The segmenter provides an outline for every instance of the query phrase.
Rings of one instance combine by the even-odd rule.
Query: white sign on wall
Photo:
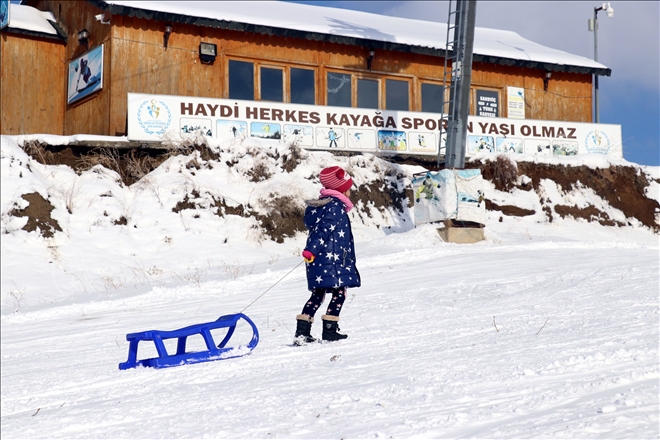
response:
[[[437,155],[442,126],[446,121],[441,114],[277,103],[164,95],[136,94],[128,93],[128,139],[132,141],[155,141],[184,139],[188,136],[202,135],[221,140],[249,137],[254,137],[283,142],[294,142],[307,149],[311,149],[415,155]],[[502,118],[470,116],[468,120],[466,156],[483,153],[519,153],[566,155],[594,153],[622,158],[621,125],[577,123],[561,121],[521,120]],[[443,137],[442,154],[445,142]]]
[[[524,89],[516,87],[507,87],[507,103],[508,101],[507,110],[507,114],[508,118],[515,119],[525,119],[525,102]]]

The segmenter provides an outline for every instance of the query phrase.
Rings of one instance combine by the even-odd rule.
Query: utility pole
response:
[[[445,168],[464,169],[466,152],[467,124],[470,102],[470,93],[476,13],[476,0],[458,0],[456,6],[451,73],[451,79],[447,128],[447,137],[445,157]]]
[[[614,14],[614,11],[609,2],[607,3],[602,3],[602,7],[594,7],[594,18],[589,20],[589,30],[594,32],[594,61],[598,61],[598,40],[597,36],[598,28],[598,20],[597,15],[599,11],[606,11],[608,17],[612,18]],[[595,123],[600,123],[599,100],[599,78],[597,74],[594,74],[594,96],[595,118]]]

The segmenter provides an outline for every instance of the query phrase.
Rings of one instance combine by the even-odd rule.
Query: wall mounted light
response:
[[[212,64],[215,60],[217,56],[217,45],[212,43],[200,42],[199,50],[199,54],[201,62],[205,64]]]
[[[544,82],[544,91],[547,92],[548,88],[548,84],[552,75],[553,74],[549,71],[545,73],[545,76],[543,80]]]
[[[77,33],[77,38],[80,45],[84,45],[88,49],[89,31],[86,30],[88,29],[83,29]]]
[[[375,52],[374,50],[370,50],[367,59],[367,68],[370,72],[371,71],[372,65],[372,61],[375,57]]]
[[[165,28],[164,37],[164,47],[167,48],[170,35],[172,32],[172,26],[171,24],[167,24]]]

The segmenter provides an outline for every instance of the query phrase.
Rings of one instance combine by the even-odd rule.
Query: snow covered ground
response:
[[[520,218],[489,214],[485,241],[469,246],[442,242],[434,226],[413,227],[409,212],[370,217],[352,212],[362,288],[350,289],[339,327],[350,337],[341,342],[292,347],[295,319],[308,295],[300,254],[306,236],[300,234],[280,244],[264,239],[249,218],[213,215],[210,196],[256,207],[274,193],[301,199],[315,197],[319,187],[307,179],[323,167],[337,163],[352,171],[356,182],[368,182],[383,164],[376,158],[335,158],[327,153],[309,153],[292,173],[275,173],[267,182],[247,183],[241,172],[255,166],[258,155],[243,154],[255,145],[236,145],[210,167],[188,167],[191,157],[173,157],[140,182],[125,188],[114,173],[99,167],[78,175],[67,166],[42,166],[27,156],[12,137],[2,137],[2,338],[1,426],[3,438],[659,438],[659,236],[639,225],[621,228],[561,219],[547,224],[537,215]],[[234,359],[163,369],[117,369],[129,354],[125,334],[152,329],[169,330],[211,320],[244,310],[259,328],[260,343],[250,355]],[[28,204],[19,196],[36,191],[55,206],[51,214],[63,229],[49,239],[21,230],[27,219],[8,214]],[[172,212],[172,207],[194,189],[210,208]],[[244,325],[231,341],[246,343],[251,333]],[[402,166],[397,169],[408,177],[419,168]],[[572,193],[574,204],[596,203]],[[140,357],[153,355],[145,345]],[[658,183],[650,188],[657,201]],[[114,224],[122,216],[128,224]],[[317,323],[311,332],[321,335]]]

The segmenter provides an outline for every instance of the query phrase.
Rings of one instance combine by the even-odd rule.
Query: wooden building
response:
[[[442,93],[446,24],[381,16],[360,12],[282,2],[102,1],[25,0],[13,9],[24,11],[17,15],[49,14],[54,32],[29,32],[12,22],[0,32],[2,118],[0,132],[7,135],[37,133],[123,136],[127,131],[127,93],[134,93],[221,98],[438,113]],[[493,116],[507,118],[507,87],[525,90],[525,119],[583,122],[592,122],[592,75],[611,75],[607,67],[586,58],[541,46],[512,32],[478,28],[475,39],[471,115],[479,114],[479,97],[490,96],[496,103]],[[102,87],[82,99],[69,101],[71,62],[102,45]],[[507,39],[528,49],[521,57],[491,43]],[[207,49],[215,50],[215,54],[202,53]],[[423,39],[413,37],[421,32]]]

